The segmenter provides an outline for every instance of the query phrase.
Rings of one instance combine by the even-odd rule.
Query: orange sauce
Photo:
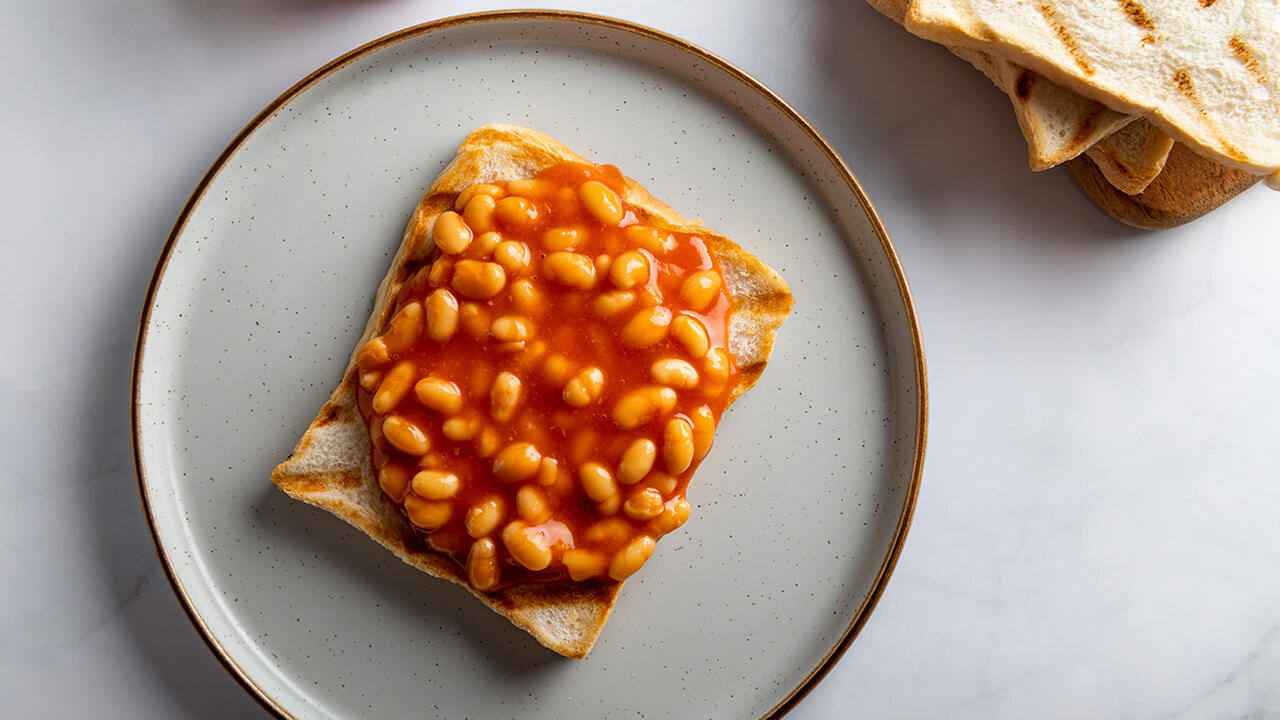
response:
[[[555,481],[504,482],[494,477],[494,456],[481,457],[477,439],[449,440],[440,431],[446,416],[424,407],[410,391],[392,411],[419,426],[430,439],[430,451],[420,458],[394,448],[373,427],[372,456],[375,473],[392,464],[411,476],[425,467],[453,473],[459,481],[449,520],[436,529],[414,528],[428,546],[455,559],[465,569],[472,542],[463,520],[469,508],[489,498],[500,498],[504,508],[502,524],[490,536],[497,546],[502,586],[567,578],[563,552],[579,547],[612,559],[637,535],[656,537],[672,528],[656,519],[636,518],[616,506],[610,514],[584,493],[578,472],[583,463],[598,462],[615,473],[625,449],[638,438],[650,438],[658,448],[654,470],[635,485],[617,484],[622,501],[644,488],[659,488],[667,513],[682,499],[701,458],[670,477],[663,470],[664,427],[673,417],[689,420],[699,408],[707,408],[718,423],[738,374],[730,356],[728,380],[714,383],[703,371],[705,359],[696,357],[671,334],[647,347],[630,347],[620,340],[621,330],[638,311],[657,304],[696,319],[706,330],[712,347],[726,351],[731,297],[722,288],[708,306],[695,310],[682,298],[681,287],[693,272],[721,269],[702,238],[690,233],[660,231],[662,245],[657,253],[637,246],[627,230],[646,219],[643,212],[624,203],[623,219],[614,225],[601,222],[580,202],[578,188],[584,181],[598,180],[622,196],[626,183],[616,167],[563,163],[539,173],[535,190],[521,187],[537,209],[536,220],[517,228],[493,221],[502,238],[526,244],[531,262],[527,271],[508,272],[503,290],[490,299],[456,298],[460,303],[475,302],[493,319],[511,314],[529,319],[534,331],[522,349],[511,351],[491,336],[475,337],[461,328],[447,341],[432,340],[424,333],[404,350],[393,351],[379,373],[406,359],[416,365],[418,379],[429,375],[453,382],[460,389],[464,403],[457,416],[475,418],[497,438],[499,448],[518,442],[532,443],[544,458],[556,459]],[[698,384],[690,389],[677,389],[674,408],[625,431],[610,411],[627,392],[656,384],[651,368],[656,361],[672,358],[685,359],[700,371]],[[525,484],[537,485],[551,511],[551,518],[532,526],[554,558],[546,569],[533,571],[517,563],[501,542],[502,526],[518,517],[516,493]],[[586,237],[571,249],[593,259],[596,265],[594,285],[588,289],[568,288],[549,280],[542,264],[551,252],[542,239],[548,230],[568,227],[581,229]],[[605,264],[627,250],[639,250],[648,262],[648,278],[634,288],[636,302],[615,316],[603,316],[592,308],[602,293],[616,291]],[[561,355],[572,370],[599,367],[605,379],[600,399],[584,407],[572,407],[564,401],[564,377],[550,377],[548,359]],[[442,254],[436,249],[423,265],[407,268],[395,302],[396,312],[448,284],[439,273],[433,286],[430,267]],[[505,370],[521,380],[521,399],[512,419],[499,423],[490,412],[490,390],[497,375]],[[511,284],[526,277],[542,295],[541,307],[528,313],[513,300]],[[589,528],[608,516],[622,520],[626,532],[588,540]],[[370,402],[376,387],[358,390],[359,410],[372,427],[380,421]],[[493,260],[477,240],[453,259]],[[404,513],[403,498],[390,497]],[[507,194],[510,184],[496,183]]]

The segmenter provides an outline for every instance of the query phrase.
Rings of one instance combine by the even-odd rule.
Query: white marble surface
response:
[[[855,170],[891,231],[912,283],[925,337],[932,391],[929,457],[911,536],[881,604],[847,655],[790,717],[1065,717],[1158,718],[1280,717],[1280,281],[1280,196],[1257,188],[1188,228],[1155,234],[1129,230],[1096,211],[1063,171],[1031,175],[1008,104],[979,75],[941,49],[912,38],[856,0],[637,1],[629,3],[572,2],[569,7],[623,16],[681,35],[727,58],[771,86],[813,122]],[[4,324],[0,424],[6,473],[0,503],[0,717],[265,717],[205,648],[174,597],[152,552],[135,489],[129,438],[129,374],[138,314],[159,249],[189,192],[231,137],[265,104],[316,66],[372,38],[420,21],[500,4],[486,2],[246,0],[48,0],[8,4],[0,33],[0,122]]]

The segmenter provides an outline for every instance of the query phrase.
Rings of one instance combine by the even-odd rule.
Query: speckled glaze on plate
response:
[[[518,11],[452,18],[402,31],[364,46],[322,68],[282,95],[232,142],[193,194],[161,256],[142,317],[134,375],[134,442],[140,489],[160,557],[192,621],[227,668],[269,709],[283,717],[771,717],[791,708],[845,650],[874,607],[905,539],[920,479],[926,424],[925,362],[905,279],[883,228],[854,177],[809,125],[767,89],[729,64],[676,38],[624,22],[572,13]],[[644,570],[628,582],[612,618],[588,659],[576,662],[554,655],[454,586],[414,571],[334,517],[286,498],[267,479],[336,384],[412,208],[467,131],[487,122],[510,122],[542,130],[597,161],[613,163],[671,205],[736,239],[786,277],[797,299],[761,382],[725,415],[714,449],[690,488],[691,522],[663,540]]]

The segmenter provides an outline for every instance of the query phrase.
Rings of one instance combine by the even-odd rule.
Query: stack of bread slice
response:
[[[1028,145],[1030,168],[1041,171],[1086,155],[1109,184],[1129,196],[1144,192],[1164,169],[1176,142],[1213,163],[1248,174],[1249,181],[1261,177],[1272,187],[1280,190],[1280,7],[1272,0],[1135,0],[868,0],[872,6],[920,37],[939,42],[983,72],[1010,98]]]

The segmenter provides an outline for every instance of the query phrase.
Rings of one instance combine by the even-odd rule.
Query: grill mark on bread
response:
[[[1028,100],[1039,77],[1032,71],[1024,69],[1019,74],[1015,83],[1015,92],[1018,98],[1025,101]]]
[[[1095,70],[1084,54],[1075,38],[1065,24],[1058,20],[1056,12],[1050,4],[1043,2],[1036,5],[1039,11],[1079,68],[1087,75],[1095,75]]]
[[[1102,111],[1096,111],[1089,114],[1078,126],[1072,138],[1070,145],[1071,149],[1079,148],[1082,150],[1090,145],[1090,139],[1096,128],[1099,117]]]
[[[350,489],[360,488],[365,483],[361,474],[358,470],[343,470],[327,472],[305,473],[272,478],[277,484],[291,492],[310,493],[322,493],[331,491],[335,488]]]
[[[1134,168],[1129,166],[1117,152],[1109,152],[1107,154],[1111,161],[1123,172],[1129,177],[1136,179],[1137,175]]]
[[[1260,83],[1265,83],[1267,79],[1251,48],[1238,36],[1234,36],[1228,41],[1234,55],[1255,78]]]
[[[338,421],[344,413],[343,408],[335,403],[326,403],[315,421],[316,427],[323,427]]]
[[[1201,7],[1207,9],[1211,7],[1215,4],[1217,0],[1199,0]]]
[[[1192,104],[1214,135],[1223,152],[1233,159],[1243,162],[1248,162],[1248,157],[1240,150],[1227,140],[1223,136],[1217,125],[1209,115],[1197,91],[1188,71],[1183,68],[1174,73],[1173,80],[1178,92]]]
[[[1156,40],[1155,31],[1155,27],[1141,4],[1135,0],[1118,0],[1122,9],[1132,22],[1137,27],[1144,31],[1144,36],[1142,40],[1143,44],[1153,44]]]
[[[1199,98],[1194,85],[1187,70],[1181,69],[1174,73],[1173,79],[1178,92],[1194,105],[1201,115],[1205,115],[1205,110],[1202,103]]]
[[[973,34],[980,40],[991,42],[996,42],[1000,40],[1001,36],[995,30],[985,23],[980,23],[972,28]]]

